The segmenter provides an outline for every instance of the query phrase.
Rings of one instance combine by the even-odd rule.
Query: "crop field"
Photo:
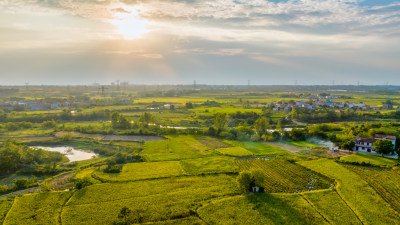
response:
[[[200,108],[191,109],[189,110],[196,113],[196,115],[201,116],[208,116],[210,117],[216,114],[216,113],[220,113],[233,114],[237,112],[242,112],[240,113],[249,112],[262,113],[262,110],[260,109],[246,109],[239,107],[238,108],[230,107],[223,108],[217,107],[198,107]]]
[[[207,139],[197,139],[197,141],[198,141],[202,144],[209,148],[214,149],[225,148],[232,147],[232,146],[228,144],[217,139],[209,138]]]
[[[305,224],[328,224],[308,202],[298,194],[253,194],[246,196],[237,196],[220,200],[215,200],[199,209],[198,214],[203,220],[209,224]]]
[[[42,225],[49,224],[57,224],[59,217],[59,213],[62,207],[71,195],[71,192],[43,192],[45,193],[34,194],[30,194],[19,197],[16,198],[12,207],[8,214],[6,219],[4,222],[5,225],[9,225],[34,224]]]
[[[222,148],[218,149],[215,150],[224,155],[235,156],[250,156],[254,154],[250,151],[249,151],[246,149],[239,146],[235,146],[237,147]]]
[[[395,159],[384,158],[382,157],[369,154],[365,153],[355,153],[357,154],[353,154],[346,156],[344,156],[340,158],[340,161],[345,162],[354,162],[361,163],[363,162],[371,164],[377,166],[393,166],[397,163]]]
[[[63,210],[62,215],[62,223],[74,225],[79,224],[109,224],[116,220],[118,214],[122,207],[126,206],[130,208],[134,211],[141,211],[143,214],[143,222],[153,222],[169,220],[188,217],[205,201],[225,196],[234,195],[238,194],[239,192],[234,181],[235,177],[224,175],[217,175],[213,176],[192,177],[178,178],[171,178],[146,181],[142,181],[123,183],[110,183],[93,185],[76,192]]]
[[[373,188],[359,176],[349,170],[329,159],[320,159],[318,160],[298,162],[302,165],[336,180],[338,183],[337,191],[340,196],[355,213],[363,224],[396,224],[400,219],[399,214],[378,194],[377,194]]]
[[[400,194],[400,173],[399,169],[382,169],[370,167],[362,167],[349,165],[345,167],[358,175],[374,188],[376,192],[382,196],[395,210],[400,213],[400,197],[399,192]]]
[[[102,180],[111,181],[115,182],[116,181],[131,181],[147,179],[177,176],[185,174],[185,171],[181,165],[178,161],[163,161],[159,162],[151,162],[133,163],[125,164],[122,169],[121,173],[107,173],[96,171],[94,174]]]
[[[168,136],[167,140],[160,141],[146,142],[143,149],[142,154],[148,161],[155,161],[174,160],[181,159],[202,157],[214,154],[214,151],[199,143],[197,140],[190,136]]]
[[[264,156],[273,155],[285,155],[289,152],[288,151],[279,147],[274,146],[262,143],[256,142],[249,142],[229,141],[224,141],[227,143],[231,144],[235,146],[240,146],[252,152],[256,155]]]
[[[296,141],[298,142],[293,141],[291,142],[287,142],[288,144],[300,147],[321,147],[321,145],[319,145],[312,143],[304,141]]]
[[[237,160],[236,162],[242,172],[243,171],[257,169],[264,171],[265,178],[264,191],[270,193],[278,193],[280,192],[293,193],[323,189],[327,189],[331,186],[332,180],[324,176],[318,174],[295,163],[291,163],[285,160],[277,160],[252,159],[248,160]]]
[[[193,159],[189,159],[180,161],[180,162],[186,171],[190,174],[194,175],[214,173],[225,173],[238,172],[238,168],[235,163],[235,159],[232,157],[220,156],[216,156],[214,157],[208,157]]]
[[[306,192],[301,194],[309,203],[313,205],[324,218],[331,224],[362,224],[354,212],[346,204],[341,198],[335,190],[319,190],[321,191]]]
[[[0,199],[0,224],[3,224],[5,218],[8,212],[11,208],[13,204],[14,200],[12,199]]]

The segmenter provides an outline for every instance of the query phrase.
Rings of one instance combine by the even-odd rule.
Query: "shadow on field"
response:
[[[253,209],[259,212],[260,216],[265,217],[267,221],[271,221],[275,224],[308,224],[311,222],[306,219],[306,215],[293,207],[294,206],[288,204],[292,199],[295,200],[299,196],[291,195],[282,195],[282,197],[278,197],[277,195],[265,193],[257,193],[253,194],[246,195],[246,200],[253,205]],[[282,199],[283,196],[289,199]]]

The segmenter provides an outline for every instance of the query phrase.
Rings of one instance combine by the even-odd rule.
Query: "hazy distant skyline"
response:
[[[76,84],[109,83],[116,80],[128,81],[132,84],[190,84],[195,80],[200,84],[246,85],[249,79],[253,85],[293,85],[297,79],[298,85],[333,84],[347,84],[382,85],[387,82],[393,85],[400,85],[400,0],[205,0],[11,0],[1,0],[0,5],[0,85],[44,84],[72,85]]]

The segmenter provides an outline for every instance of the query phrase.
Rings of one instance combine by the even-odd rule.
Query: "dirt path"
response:
[[[41,187],[34,187],[26,189],[13,192],[3,195],[0,195],[0,199],[5,198],[16,196],[22,194],[27,194],[39,191],[41,191],[44,189]]]

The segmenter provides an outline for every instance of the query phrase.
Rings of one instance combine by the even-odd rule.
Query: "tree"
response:
[[[373,144],[374,148],[374,150],[378,153],[379,153],[383,156],[384,154],[388,154],[393,152],[394,151],[394,147],[393,143],[389,140],[383,139],[379,139]]]
[[[260,170],[254,170],[250,171],[244,171],[240,172],[238,178],[237,176],[237,181],[239,188],[245,193],[252,190],[250,189],[254,186],[259,186],[261,189],[262,190],[264,186],[265,178],[264,173]]]
[[[217,113],[215,116],[215,118],[213,122],[214,126],[218,129],[219,132],[223,130],[224,130],[228,123],[227,116],[225,113]]]
[[[267,117],[263,116],[262,117],[256,120],[255,123],[255,128],[257,132],[260,136],[264,134],[265,134],[266,131],[269,126],[270,121],[269,120]]]
[[[340,145],[341,149],[353,151],[355,146],[355,142],[353,141],[346,141],[348,142],[344,142],[341,146]]]
[[[240,189],[244,192],[248,192],[250,190],[251,186],[250,186],[252,182],[252,177],[251,173],[247,171],[242,171],[244,172],[240,172],[239,176],[237,178],[237,182]]]

